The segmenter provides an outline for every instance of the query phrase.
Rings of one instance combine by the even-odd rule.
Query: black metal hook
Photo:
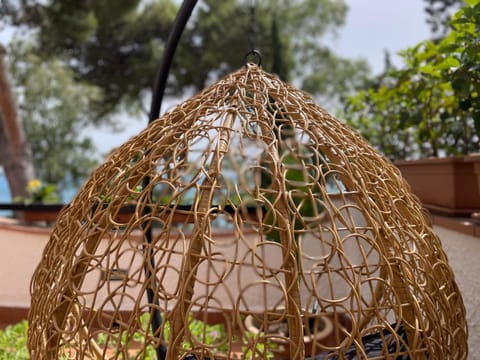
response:
[[[253,49],[246,54],[244,58],[245,60],[245,65],[247,65],[250,63],[256,64],[257,66],[261,66],[262,61],[262,57],[260,52],[257,50]]]

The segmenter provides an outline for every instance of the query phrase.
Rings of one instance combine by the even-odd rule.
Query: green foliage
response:
[[[362,59],[357,60],[347,59],[340,57],[334,53],[329,48],[323,47],[309,47],[303,54],[303,60],[312,70],[303,79],[302,88],[312,94],[321,96],[326,101],[334,101],[333,105],[337,106],[339,102],[345,96],[364,87],[368,79],[370,73],[370,69],[366,61]]]
[[[480,73],[479,62],[480,3],[472,0],[472,5],[464,7],[455,14],[452,20],[452,31],[440,41],[425,41],[400,53],[405,65],[402,69],[391,69],[376,86],[360,92],[347,101],[345,118],[366,137],[391,159],[465,154],[479,150],[480,120]]]
[[[9,49],[10,72],[17,88],[21,115],[34,158],[34,165],[38,177],[63,188],[66,183],[79,182],[90,170],[95,163],[93,145],[84,130],[110,120],[112,115],[125,110],[133,116],[145,109],[166,40],[180,3],[174,0],[145,1],[129,0],[120,2],[112,0],[94,1],[80,1],[70,0],[22,1],[4,0],[0,9],[1,21],[17,27],[24,41],[14,40]],[[315,96],[322,96],[326,102],[333,98],[332,104],[336,103],[339,94],[345,94],[363,83],[368,68],[364,62],[340,58],[318,40],[343,25],[348,8],[345,0],[270,0],[256,2],[257,47],[262,53],[262,66],[268,71],[275,72],[284,80],[294,79]],[[249,41],[252,25],[249,4],[242,0],[204,0],[198,4],[185,30],[174,60],[168,88],[170,95],[180,94],[187,89],[199,90],[215,79],[244,65],[244,56],[250,49]]]
[[[144,90],[151,88],[163,46],[176,13],[177,6],[174,0],[164,0],[152,2],[143,2],[139,0],[128,0],[119,2],[114,0],[90,1],[60,0],[15,2],[6,0],[3,9],[5,18],[9,18],[11,23],[36,30],[36,53],[43,59],[48,59],[54,54],[67,64],[77,80],[82,80],[103,90],[102,98],[97,98],[94,103],[97,117],[113,113],[125,107],[133,112],[139,110],[139,100],[144,94]]]
[[[79,130],[110,120],[112,115],[125,110],[132,115],[136,115],[147,107],[150,92],[166,41],[180,2],[173,0],[146,1],[130,0],[120,2],[112,0],[94,1],[80,1],[70,0],[22,1],[4,0],[0,9],[1,23],[16,26],[24,41],[13,41],[9,50],[12,77],[19,92],[20,113],[32,149],[37,176],[62,188],[65,183],[81,179],[95,163],[88,155],[93,153],[93,146],[89,138],[80,135]],[[337,98],[339,94],[355,88],[368,70],[365,63],[339,58],[318,41],[322,36],[333,32],[344,23],[347,11],[346,0],[269,0],[256,2],[256,46],[262,53],[262,65],[267,71],[276,72],[284,81],[294,78],[313,94],[327,98]],[[198,4],[184,32],[171,69],[170,83],[167,89],[170,95],[179,95],[187,89],[199,90],[215,79],[244,65],[244,55],[250,50],[249,37],[253,26],[248,3],[242,0],[204,0]],[[325,78],[319,73],[336,74]]]
[[[263,221],[265,238],[279,243],[281,239],[281,233],[285,226],[280,223],[280,215],[277,209],[288,206],[288,212],[293,215],[291,222],[293,226],[295,241],[297,241],[304,230],[318,225],[319,216],[322,211],[322,187],[331,188],[326,191],[334,191],[338,189],[338,184],[332,176],[326,174],[328,166],[328,158],[316,147],[308,141],[300,141],[297,137],[294,121],[284,114],[284,109],[277,109],[278,105],[272,98],[268,109],[274,117],[274,131],[276,138],[276,147],[278,152],[279,164],[275,163],[268,152],[264,152],[261,163],[262,169],[260,174],[261,186],[264,192],[266,212]],[[285,189],[284,203],[280,203]]]
[[[7,326],[4,330],[0,330],[0,360],[26,360],[30,359],[27,347],[28,322],[25,320],[16,324]],[[236,341],[236,339],[227,339],[227,335],[224,324],[206,324],[200,320],[193,319],[190,315],[189,320],[189,333],[193,338],[194,341],[198,341],[204,344],[212,347],[213,354],[227,354],[229,340]],[[271,359],[274,356],[271,350],[276,348],[276,344],[269,342],[268,346],[258,341],[255,334],[246,331],[243,341],[247,344],[254,342],[255,353],[257,358]],[[102,346],[106,345],[114,349],[116,348],[118,343],[127,344],[129,342],[124,331],[111,339],[104,333],[99,333],[96,337],[96,343]],[[147,333],[151,333],[148,312],[141,316],[140,320],[141,328]],[[156,359],[156,354],[155,349],[151,346],[147,346],[146,350],[143,354],[143,359]],[[145,343],[145,336],[137,332],[134,335],[132,341],[141,344]],[[251,347],[244,346],[242,350],[245,352],[245,359],[250,359],[254,356]],[[169,340],[170,334],[170,324],[166,321],[164,332],[164,337]],[[186,350],[191,349],[191,343],[184,340],[182,347]],[[137,347],[131,344],[126,347],[134,349]],[[131,360],[137,357],[132,351]]]
[[[322,84],[308,79],[317,75],[322,66],[341,73],[343,64],[318,56],[323,51],[330,51],[319,42],[320,37],[332,32],[344,23],[347,11],[346,1],[322,0],[305,0],[301,1],[283,0],[258,1],[256,12],[257,42],[256,46],[262,53],[262,65],[267,71],[277,74],[283,81],[289,81],[294,77],[304,87],[309,80],[308,91],[316,95],[324,95],[330,98],[335,97],[340,92],[326,91]],[[180,65],[174,72],[175,84],[178,90],[193,83],[197,89],[202,89],[213,74],[223,75],[243,65],[243,56],[249,49],[250,13],[244,1],[226,0],[209,0],[201,3],[200,7],[194,15],[180,47],[175,61]],[[341,86],[343,80],[330,79],[331,87]],[[337,57],[336,58],[356,68],[357,62]],[[201,58],[201,63],[192,62],[192,54],[194,59]],[[363,69],[359,69],[359,73],[363,73]]]
[[[54,184],[48,184],[44,183],[37,179],[32,179],[28,184],[26,190],[29,196],[23,197],[16,197],[13,202],[22,202],[25,204],[56,204],[60,201],[58,193],[57,188]]]
[[[437,34],[444,36],[448,32],[450,19],[452,14],[452,10],[458,10],[459,7],[463,5],[464,2],[469,3],[471,0],[423,0],[426,4],[425,11],[427,15],[427,22],[430,26],[432,33]]]
[[[293,222],[296,241],[300,231],[305,229],[317,220],[318,215],[323,210],[319,204],[319,184],[314,180],[316,176],[315,172],[318,167],[318,163],[313,166],[312,155],[304,146],[298,146],[292,149],[284,150],[280,155],[281,165],[285,175],[285,188],[287,192],[287,205],[295,215]],[[282,227],[279,223],[278,212],[279,191],[274,191],[265,195],[270,204],[269,204],[263,221],[266,238],[273,241],[280,242],[280,236]],[[262,188],[267,189],[271,188],[272,184],[271,173],[264,170],[261,175],[262,181]]]
[[[43,60],[34,51],[33,45],[29,42],[17,40],[10,45],[9,58],[10,69],[15,85],[19,102],[19,110],[28,141],[32,150],[34,166],[37,176],[49,183],[57,184],[59,188],[80,182],[97,162],[94,155],[95,149],[91,141],[85,134],[85,130],[92,122],[90,110],[92,103],[102,96],[98,88],[76,81],[72,72],[58,59]]]
[[[123,108],[133,112],[142,108],[146,92],[150,91],[166,40],[178,8],[178,1],[164,0],[149,2],[130,0],[119,3],[113,0],[95,1],[53,0],[38,2],[33,1],[17,2],[6,0],[0,13],[13,24],[26,26],[36,30],[37,38],[36,52],[45,59],[57,54],[69,67],[76,78],[103,89],[102,96],[95,101],[96,114],[100,117]],[[338,87],[344,86],[345,82],[365,70],[364,64],[339,58],[333,54],[327,57],[321,55],[330,51],[318,40],[326,34],[333,32],[344,23],[348,9],[345,0],[269,0],[257,2],[256,16],[257,48],[263,53],[263,67],[280,75],[282,79],[289,80],[294,75],[301,84],[308,80],[308,89],[315,94],[333,96],[338,94],[330,88],[337,86],[337,77],[330,77],[328,95],[316,74],[327,67],[330,73],[340,74],[348,70],[349,74],[339,79]],[[182,93],[186,88],[202,89],[212,80],[242,66],[244,61],[243,57],[249,50],[249,36],[252,26],[248,2],[241,0],[204,0],[198,4],[184,33],[174,61],[169,91],[174,94]]]
[[[28,360],[30,359],[26,343],[27,343],[28,322],[26,320],[13,325],[7,326],[4,330],[0,330],[0,359],[5,360]]]
[[[182,343],[182,348],[188,352],[188,351],[192,349],[192,343],[199,343],[210,347],[213,354],[228,354],[228,344],[230,340],[234,341],[236,339],[227,339],[227,335],[224,324],[207,324],[200,320],[195,319],[190,315],[188,319],[188,335],[192,339],[189,341],[185,338]],[[170,324],[167,320],[165,324],[164,333],[164,337],[168,342],[170,338]]]
[[[244,359],[250,359],[254,358],[263,359],[273,359],[274,354],[271,350],[277,349],[277,344],[271,341],[268,341],[267,344],[258,341],[258,337],[263,338],[264,334],[260,332],[258,335],[248,331],[243,335],[243,340],[244,344],[250,344],[250,346],[246,345],[242,346],[242,351],[244,355]]]
[[[469,6],[465,7],[455,14],[452,21],[453,30],[450,34],[444,41],[444,52],[451,51],[458,63],[458,67],[451,71],[446,73],[455,93],[460,109],[468,112],[473,119],[477,134],[480,133],[480,30],[480,0],[468,0]]]
[[[0,360],[28,360],[29,356],[27,346],[28,321],[24,320],[14,325],[7,326],[4,330],[0,330]],[[193,341],[197,341],[212,347],[213,353],[221,353],[226,354],[228,351],[228,340],[224,324],[206,324],[200,320],[193,319],[190,315],[189,320],[189,334],[193,337]],[[145,336],[139,332],[135,333],[132,339],[128,341],[126,332],[121,332],[112,337],[108,337],[105,333],[101,332],[96,337],[96,343],[100,345],[116,349],[118,344],[127,344],[127,348],[135,349],[137,347],[132,345],[132,341],[141,344],[145,343]],[[140,319],[141,328],[147,333],[151,333],[149,318],[149,313],[144,313]],[[144,355],[144,359],[156,359],[155,349],[151,346],[147,346]],[[164,337],[169,340],[170,326],[166,321],[164,333]],[[191,343],[184,340],[183,348],[187,350],[191,349]],[[132,352],[132,359],[136,358],[134,352]]]

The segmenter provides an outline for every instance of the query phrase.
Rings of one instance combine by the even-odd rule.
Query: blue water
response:
[[[9,203],[12,201],[8,184],[7,180],[4,173],[2,169],[0,169],[0,203]],[[10,211],[6,211],[0,210],[0,216],[10,216],[12,212]]]

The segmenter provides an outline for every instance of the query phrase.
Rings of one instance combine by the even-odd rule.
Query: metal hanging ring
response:
[[[247,65],[250,63],[256,64],[257,66],[261,66],[262,60],[261,53],[257,50],[250,50],[245,56],[245,65]]]

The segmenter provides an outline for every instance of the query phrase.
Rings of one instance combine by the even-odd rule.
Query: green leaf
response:
[[[439,64],[438,65],[438,69],[443,70],[447,70],[447,69],[459,67],[461,65],[459,61],[453,57],[451,56],[449,56]]]
[[[478,110],[474,112],[473,111],[472,115],[474,122],[474,124],[476,131],[480,133],[480,110]]]
[[[428,64],[421,67],[420,66],[420,71],[425,74],[438,78],[440,77],[440,74],[438,69],[434,66],[430,64]]]
[[[469,6],[473,6],[471,7],[478,5],[476,4],[480,4],[480,0],[465,0],[465,4],[466,2]]]
[[[452,80],[451,84],[456,93],[458,93],[461,97],[465,97],[469,95],[470,91],[471,82],[470,78],[463,76],[462,77],[458,77]]]
[[[465,98],[467,99],[459,99],[459,105],[460,109],[465,110],[469,110],[472,105],[471,99],[469,98]]]
[[[7,326],[4,330],[0,330],[0,359],[11,360],[9,359],[27,360],[30,358],[28,352],[26,343],[27,341],[27,333],[28,325],[27,321],[23,321],[16,324]]]
[[[465,52],[471,60],[472,60],[476,59],[479,55],[480,51],[480,44],[477,40],[477,42],[473,43],[469,46],[465,48]]]

